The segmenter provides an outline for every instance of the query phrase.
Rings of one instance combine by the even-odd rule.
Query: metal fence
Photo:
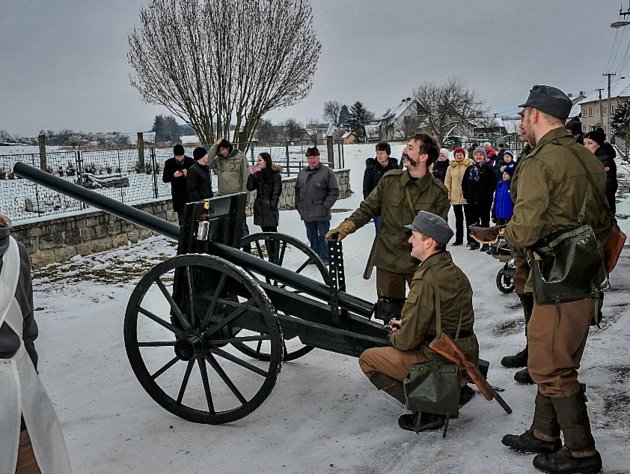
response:
[[[103,195],[128,204],[135,204],[161,198],[170,197],[170,184],[162,181],[163,163],[172,156],[172,147],[162,148],[152,147],[144,149],[144,160],[140,159],[138,148],[77,151],[55,151],[46,153],[46,171],[57,176],[95,191]],[[81,210],[88,207],[83,203],[14,175],[13,167],[18,161],[40,168],[40,153],[0,155],[0,210],[16,221]],[[305,164],[305,150],[310,144],[288,144],[281,146],[261,146],[251,142],[247,155],[250,163],[254,163],[258,154],[265,151],[271,154],[273,161],[282,167],[284,176],[295,176]],[[328,160],[326,148],[320,147],[321,159],[325,164]],[[213,188],[217,189],[217,177],[213,173]],[[193,146],[186,153],[191,156]]]

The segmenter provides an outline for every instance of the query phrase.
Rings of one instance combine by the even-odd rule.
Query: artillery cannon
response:
[[[18,162],[14,168],[16,174],[126,220],[178,241],[177,256],[158,264],[140,279],[129,298],[124,321],[125,348],[132,368],[141,385],[156,402],[175,415],[198,423],[219,424],[235,421],[255,410],[271,393],[283,362],[303,356],[314,347],[357,357],[366,348],[384,345],[387,332],[381,324],[369,320],[373,304],[345,292],[341,243],[332,249],[329,272],[314,251],[292,237],[275,233],[254,234],[243,239],[254,244],[252,254],[240,251],[242,222],[245,217],[246,193],[241,193],[187,204],[184,213],[185,224],[181,227],[24,164]]]

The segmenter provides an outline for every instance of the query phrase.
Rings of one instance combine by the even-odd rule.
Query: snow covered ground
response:
[[[446,440],[437,432],[415,434],[398,429],[396,420],[405,410],[392,399],[375,389],[361,373],[355,358],[319,350],[284,365],[272,394],[256,411],[234,423],[217,426],[197,424],[178,418],[161,408],[145,393],[133,374],[125,354],[122,329],[125,307],[135,284],[150,266],[176,253],[173,243],[157,236],[137,244],[39,270],[35,284],[35,302],[39,327],[40,372],[60,418],[76,473],[156,473],[177,472],[200,473],[345,473],[356,472],[521,473],[536,472],[531,463],[533,456],[516,454],[501,445],[500,440],[505,433],[521,433],[531,422],[536,387],[517,385],[512,378],[514,371],[500,367],[500,357],[520,350],[524,343],[522,312],[515,294],[501,295],[495,285],[495,277],[502,264],[489,255],[457,246],[448,248],[457,264],[462,267],[473,284],[476,325],[482,356],[490,362],[489,382],[506,389],[502,395],[515,411],[509,416],[497,404],[476,396],[451,423]],[[592,328],[581,368],[581,381],[587,384],[588,405],[594,433],[607,473],[630,472],[630,364],[629,255],[625,252],[611,279],[613,289],[606,294],[602,328]],[[371,223],[343,241],[348,293],[370,300],[375,300],[375,280],[365,281],[361,277],[374,232]],[[373,145],[346,146],[346,165],[351,168],[352,197],[336,203],[332,224],[336,225],[359,205],[365,158],[373,156]],[[307,240],[296,211],[282,211],[279,231]],[[621,202],[619,214],[630,214],[630,206]],[[403,145],[396,145],[392,156],[399,156]],[[627,169],[622,166],[619,173],[627,175]],[[250,222],[251,231],[260,230]]]

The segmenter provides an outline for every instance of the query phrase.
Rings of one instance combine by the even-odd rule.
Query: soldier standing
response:
[[[387,172],[374,189],[362,202],[357,210],[337,227],[329,231],[325,238],[341,240],[367,223],[376,216],[381,216],[381,226],[376,236],[368,265],[373,264],[377,269],[376,278],[377,294],[379,298],[376,317],[387,322],[391,317],[398,316],[405,298],[405,284],[410,285],[414,273],[418,265],[418,260],[409,254],[408,232],[403,223],[412,221],[418,212],[422,210],[435,214],[446,220],[449,207],[448,191],[444,184],[428,171],[430,165],[438,158],[439,150],[436,140],[428,134],[421,133],[413,136],[408,142],[404,150],[402,158],[404,169],[398,169]]]
[[[591,432],[583,385],[579,383],[577,369],[579,368],[596,302],[592,297],[552,304],[537,304],[534,290],[534,304],[527,330],[529,374],[538,386],[533,421],[530,429],[519,435],[506,435],[502,440],[503,444],[521,452],[538,453],[533,462],[537,469],[550,473],[594,473],[600,471],[602,463]],[[584,163],[594,182],[605,191],[605,173],[601,164],[586,148],[577,144],[563,125],[572,107],[572,101],[558,88],[535,84],[523,106],[523,125],[528,141],[534,148],[520,166],[515,192],[514,218],[506,225],[504,235],[513,248],[528,249],[542,238],[575,227],[585,194],[595,193],[579,161]],[[597,199],[586,200],[584,223],[589,224],[600,241],[606,238],[610,225],[607,209],[603,211]],[[499,234],[499,228],[486,229],[488,234]],[[564,448],[560,439],[561,431],[564,437]]]

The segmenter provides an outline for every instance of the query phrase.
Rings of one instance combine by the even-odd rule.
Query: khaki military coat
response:
[[[412,178],[406,169],[389,171],[382,178],[376,187],[363,201],[358,208],[348,219],[354,223],[358,229],[366,224],[375,216],[381,216],[381,227],[376,237],[373,258],[373,264],[377,267],[387,271],[399,274],[411,274],[416,270],[418,263],[416,259],[410,256],[410,247],[408,242],[409,234],[404,226],[410,224],[420,210],[429,211],[447,220],[449,206],[447,190],[442,182],[429,173],[418,179]]]
[[[402,310],[401,324],[399,331],[390,333],[387,341],[394,347],[402,351],[419,349],[429,360],[438,356],[427,346],[436,334],[436,306],[439,298],[442,331],[452,336],[456,333],[461,316],[461,331],[473,333],[474,315],[472,300],[473,293],[469,280],[460,268],[454,264],[448,252],[439,252],[424,260],[414,274],[410,291]],[[459,347],[472,362],[477,363],[478,357],[478,343],[474,333],[457,341]]]
[[[611,226],[607,203],[597,198],[588,178],[576,155],[581,157],[600,193],[605,196],[606,175],[602,163],[582,145],[576,143],[565,127],[559,127],[545,134],[527,156],[519,164],[513,178],[511,190],[514,207],[514,215],[506,227],[504,235],[511,246],[517,249],[527,249],[546,236],[576,227],[578,223],[578,217],[585,194],[587,199],[584,223],[591,225],[599,240],[603,241],[607,236]],[[531,284],[526,284],[526,291],[532,291]]]
[[[243,192],[247,191],[246,187],[249,174],[249,165],[246,157],[241,151],[236,148],[225,158],[217,154],[218,145],[214,144],[208,151],[208,167],[215,172],[218,178],[218,193],[221,195]]]

